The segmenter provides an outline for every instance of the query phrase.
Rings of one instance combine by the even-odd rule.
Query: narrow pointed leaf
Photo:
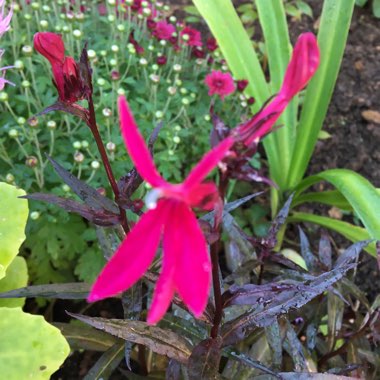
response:
[[[32,193],[21,198],[23,198],[46,202],[52,204],[54,204],[60,207],[69,212],[72,212],[80,215],[84,218],[93,223],[100,226],[111,226],[115,225],[120,224],[119,215],[115,213],[106,210],[94,209],[90,207],[85,204],[82,204],[74,200],[56,196],[52,194],[36,193]]]
[[[325,0],[323,6],[318,36],[318,43],[320,48],[321,58],[321,64],[316,74],[310,83],[307,89],[299,123],[289,173],[287,180],[287,187],[291,189],[297,185],[301,180],[305,172],[317,141],[319,132],[323,124],[334,88],[344,51],[355,0]]]
[[[189,380],[206,380],[219,379],[219,367],[221,356],[221,349],[222,341],[221,337],[214,338],[209,338],[199,343],[193,350],[188,362],[188,370]]]
[[[57,102],[47,107],[42,111],[35,115],[34,117],[36,117],[52,112],[56,111],[60,111],[71,114],[72,115],[78,117],[84,121],[84,122],[88,123],[89,119],[89,115],[87,110],[80,106],[76,104],[72,104],[59,101],[57,101]]]
[[[90,284],[82,283],[65,283],[63,284],[58,284],[36,285],[21,288],[2,293],[0,293],[0,298],[31,298],[38,297],[45,298],[68,299],[86,299],[90,290]]]
[[[80,180],[72,174],[65,169],[53,159],[48,156],[49,160],[53,166],[56,172],[63,180],[78,196],[81,199],[90,207],[96,209],[104,209],[113,213],[118,213],[118,208],[114,202],[107,198],[103,196],[95,189],[91,187],[86,183]]]
[[[140,321],[132,321],[113,319],[93,318],[78,314],[67,313],[71,316],[87,324],[122,339],[146,346],[158,354],[167,356],[180,362],[186,364],[192,352],[192,348],[189,342],[181,336],[171,331],[162,329],[155,326],[151,326],[144,322]]]
[[[124,341],[118,338],[89,326],[85,325],[78,326],[77,324],[65,323],[59,323],[57,322],[53,325],[58,328],[69,343],[71,348],[74,350],[78,350],[82,349],[87,350],[104,352],[106,351],[119,341],[120,342],[124,343]]]
[[[317,224],[325,228],[335,231],[339,233],[351,241],[355,243],[355,242],[364,241],[370,239],[370,235],[365,229],[351,224],[343,221],[337,220],[322,216],[306,213],[297,212],[292,214],[288,219],[289,222],[308,222],[312,223]],[[372,255],[375,256],[376,251],[375,247],[375,243],[371,243],[363,249]]]
[[[121,361],[123,357],[124,351],[124,344],[122,341],[116,343],[104,353],[87,373],[83,380],[105,380],[109,378],[112,373],[117,367]]]

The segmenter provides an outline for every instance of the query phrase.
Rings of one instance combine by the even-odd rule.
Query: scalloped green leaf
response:
[[[45,321],[43,317],[29,314],[22,311],[21,308],[0,308],[0,371],[2,379],[13,380],[27,379],[40,380],[47,380],[60,366],[69,354],[70,348],[67,342],[58,329]]]
[[[24,191],[8,184],[4,183],[0,183],[0,237],[1,241],[0,250],[0,280],[6,275],[6,270],[18,253],[19,249],[25,238],[25,230],[28,214],[28,204],[26,200],[17,198],[26,194]]]
[[[7,269],[6,274],[4,278],[0,280],[0,293],[9,291],[26,286],[28,281],[28,271],[26,261],[23,257],[17,256],[12,262]],[[23,307],[26,298],[11,298],[9,299],[0,299],[0,307]]]

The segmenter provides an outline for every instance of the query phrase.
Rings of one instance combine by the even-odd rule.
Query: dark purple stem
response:
[[[90,128],[96,142],[102,161],[106,171],[107,176],[115,197],[116,203],[118,200],[120,195],[118,186],[113,173],[106,151],[102,140],[97,127],[95,111],[92,96],[88,97],[89,113],[89,118],[88,125]],[[126,214],[124,210],[118,205],[120,214],[120,222],[123,229],[127,234],[130,230]]]

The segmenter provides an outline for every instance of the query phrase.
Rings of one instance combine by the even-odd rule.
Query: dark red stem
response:
[[[103,164],[105,168],[108,179],[115,197],[116,203],[119,198],[120,193],[107,155],[105,148],[97,127],[95,111],[92,96],[90,96],[88,100],[89,110],[89,119],[88,124],[96,142]],[[124,210],[119,206],[119,208],[121,225],[126,234],[130,231],[126,214]]]

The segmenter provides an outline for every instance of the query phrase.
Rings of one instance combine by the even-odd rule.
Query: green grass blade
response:
[[[248,95],[254,97],[256,101],[252,108],[253,112],[258,111],[263,104],[272,94],[267,83],[255,50],[250,39],[233,6],[231,0],[193,0],[194,4],[206,22],[217,41],[224,57],[235,78],[240,79],[247,79],[249,82],[246,92]],[[281,177],[281,171],[276,156],[279,154],[273,141],[270,135],[264,139],[264,145],[267,155],[269,163],[271,178],[277,183]]]
[[[367,240],[371,238],[369,234],[365,229],[351,224],[343,221],[337,220],[322,216],[307,213],[297,212],[288,217],[288,222],[308,222],[316,224],[328,229],[335,231],[339,233],[351,241],[355,243],[356,242]],[[376,257],[376,250],[375,243],[370,243],[364,250]]]
[[[321,53],[321,63],[319,69],[307,88],[305,99],[297,132],[296,142],[294,147],[287,184],[289,189],[295,187],[301,180],[304,175],[315,146],[319,132],[323,124],[325,118],[339,70],[345,46],[348,33],[355,0],[325,0],[322,13],[319,33],[318,34],[318,41]]]
[[[343,196],[347,200],[361,220],[363,224],[367,229],[371,237],[380,240],[380,191],[373,186],[370,182],[360,175],[350,170],[344,169],[331,169],[309,177],[302,181],[297,188],[294,200],[295,204],[299,204],[299,200],[302,196],[300,193],[319,181],[324,180],[332,184]]]
[[[313,192],[302,194],[296,198],[292,205],[293,208],[305,203],[314,203],[314,202],[337,207],[340,209],[345,210],[352,211],[352,207],[345,197],[337,190],[333,190],[329,191],[317,192]]]
[[[269,65],[271,82],[270,85],[272,94],[277,93],[281,86],[287,66],[291,56],[291,47],[288,28],[284,6],[282,0],[255,0],[260,22],[264,36]],[[297,118],[298,97],[296,96],[287,108],[280,119],[279,124],[284,126],[266,138],[265,145],[274,145],[275,150],[265,148],[273,156],[270,164],[276,168],[271,168],[273,173],[277,173],[274,179],[281,189],[284,185],[289,168],[295,137]]]

